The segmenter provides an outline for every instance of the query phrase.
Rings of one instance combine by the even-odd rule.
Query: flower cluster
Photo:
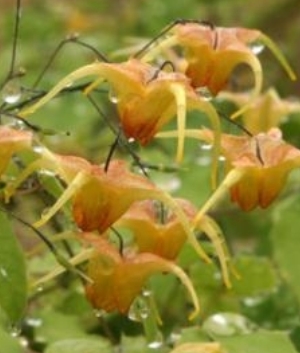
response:
[[[37,228],[44,226],[63,208],[70,206],[71,216],[68,221],[84,249],[91,249],[87,258],[85,291],[88,299],[96,309],[127,313],[132,303],[145,287],[149,278],[156,273],[173,273],[180,279],[190,294],[195,309],[191,317],[198,315],[199,305],[197,295],[188,276],[176,262],[179,254],[186,243],[190,244],[203,261],[212,262],[212,257],[205,251],[197,237],[200,232],[206,235],[219,262],[224,284],[230,288],[229,254],[220,228],[208,212],[225,193],[230,192],[232,201],[238,204],[243,210],[248,211],[258,206],[267,207],[280,193],[291,170],[300,165],[300,150],[283,141],[281,131],[277,126],[284,115],[299,108],[297,104],[283,103],[273,89],[261,96],[262,80],[262,67],[257,54],[264,44],[272,51],[292,79],[296,76],[273,42],[259,31],[241,28],[221,28],[195,21],[180,21],[165,29],[160,35],[123,62],[95,62],[71,72],[37,102],[18,111],[19,118],[30,120],[30,116],[75,81],[88,77],[93,77],[93,82],[85,87],[84,94],[89,95],[100,86],[108,87],[108,97],[117,108],[120,128],[125,140],[133,139],[145,146],[156,138],[177,138],[176,162],[181,162],[185,156],[184,144],[187,138],[195,138],[213,145],[212,168],[214,191],[205,204],[194,206],[189,200],[174,198],[159,187],[145,175],[134,172],[126,161],[112,158],[100,165],[92,163],[83,157],[55,153],[45,146],[29,131],[1,125],[0,130],[0,171],[2,179],[14,154],[26,149],[33,152],[33,161],[20,171],[13,181],[8,181],[4,191],[4,196],[7,203],[18,193],[18,189],[30,175],[50,172],[56,177],[63,189],[61,194],[50,208],[33,225]],[[239,136],[222,133],[219,115],[213,100],[226,99],[233,101],[238,107],[232,118],[242,114],[245,125]],[[226,92],[234,69],[241,63],[249,65],[255,75],[253,94]],[[210,129],[200,127],[192,129],[188,127],[188,114],[191,110],[204,114],[210,123]],[[219,155],[225,158],[225,175],[222,180],[217,170]],[[174,117],[177,123],[177,131],[162,131]],[[132,235],[131,241],[124,241],[123,230]],[[118,238],[118,244],[112,240],[116,234]],[[195,180],[195,190],[200,187]],[[221,181],[217,186],[217,175]]]

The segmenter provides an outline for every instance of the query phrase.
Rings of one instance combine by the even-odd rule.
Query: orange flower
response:
[[[225,158],[226,167],[228,173],[225,178],[210,198],[202,208],[195,219],[198,222],[201,218],[229,189],[233,201],[238,203],[243,210],[249,211],[258,206],[265,208],[269,206],[281,191],[291,170],[300,166],[300,150],[282,140],[282,132],[277,128],[273,128],[266,133],[261,133],[252,137],[246,136],[238,136],[222,134],[221,139],[221,152]],[[214,143],[213,133],[205,128],[201,130],[186,130],[185,136],[203,140],[209,143]],[[176,137],[176,132],[160,133],[160,137]]]
[[[22,130],[18,130],[11,128],[7,126],[0,126],[0,177],[5,170],[13,154],[21,150],[26,149],[31,147],[32,139],[32,133],[28,131]]]
[[[275,45],[272,40],[258,30],[254,30],[242,28],[231,28],[215,27],[195,21],[182,21],[176,24],[169,31],[170,35],[155,48],[145,55],[145,60],[153,58],[163,48],[178,45],[182,47],[185,51],[184,56],[186,60],[186,66],[184,72],[191,78],[193,87],[207,87],[214,96],[221,90],[224,89],[229,78],[234,68],[241,63],[248,64],[253,71],[255,78],[255,87],[254,92],[256,95],[260,92],[262,84],[262,70],[261,65],[255,53],[265,45],[270,49],[293,80],[295,79],[295,75],[283,56]]]
[[[270,129],[279,125],[291,113],[300,111],[300,106],[299,102],[286,100],[280,98],[275,90],[271,88],[263,94],[252,100],[247,109],[243,114],[242,117],[245,128],[249,130],[251,133],[256,134],[260,132],[266,132]],[[222,99],[231,101],[241,108],[249,102],[250,98],[249,94],[245,93],[235,93],[225,92],[218,96]]]
[[[18,186],[32,173],[39,170],[48,170],[58,174],[61,179],[67,184],[67,188],[53,206],[45,213],[43,213],[41,219],[33,225],[39,227],[46,223],[68,200],[72,199],[73,215],[75,221],[79,228],[85,231],[92,231],[97,230],[102,233],[122,216],[134,202],[149,199],[159,200],[177,216],[185,232],[188,239],[197,252],[205,261],[210,262],[209,258],[203,250],[196,239],[192,230],[188,219],[178,204],[173,200],[171,196],[156,187],[151,181],[144,177],[130,172],[123,161],[111,161],[108,169],[106,172],[103,166],[93,165],[84,159],[79,157],[58,155],[44,149],[42,153],[42,157],[34,162],[26,168],[12,184],[8,185],[5,191],[7,201],[15,191]]]
[[[91,234],[85,234],[85,240],[93,246],[95,250],[88,263],[87,274],[92,281],[86,285],[86,296],[95,308],[104,310],[108,312],[117,311],[124,314],[128,312],[129,308],[133,301],[141,292],[149,277],[157,273],[173,273],[178,277],[190,293],[195,309],[191,315],[190,319],[194,318],[199,312],[199,304],[198,299],[192,284],[187,276],[180,267],[177,266],[172,262],[150,253],[134,254],[126,253],[121,256],[119,252],[104,238],[100,238]]]
[[[186,241],[187,237],[186,233],[179,220],[173,213],[167,213],[163,218],[161,207],[152,201],[147,200],[142,202],[135,203],[119,220],[115,226],[125,227],[131,230],[133,234],[135,242],[140,252],[152,253],[169,260],[175,260]],[[204,215],[200,221],[194,226],[195,230],[204,232],[212,242],[220,262],[224,282],[227,287],[231,286],[229,277],[228,268],[229,257],[226,245],[223,241],[222,231],[210,217]],[[176,203],[181,207],[188,219],[192,222],[197,213],[196,209],[189,201],[181,199],[175,199]]]
[[[115,63],[97,62],[93,64],[82,67],[68,75],[57,84],[53,89],[34,105],[19,113],[23,117],[33,113],[71,83],[81,78],[88,76],[96,76],[100,77],[86,90],[86,94],[104,81],[108,81],[110,85],[110,99],[117,105],[121,124],[125,134],[129,138],[134,138],[143,145],[147,144],[159,130],[173,118],[177,114],[177,121],[179,133],[178,142],[177,161],[182,160],[184,145],[184,137],[183,132],[185,127],[186,115],[186,109],[196,109],[202,111],[208,115],[212,122],[213,129],[219,132],[219,119],[212,105],[208,102],[200,98],[194,91],[185,75],[180,73],[163,71],[158,68],[134,59],[131,59],[123,63]]]

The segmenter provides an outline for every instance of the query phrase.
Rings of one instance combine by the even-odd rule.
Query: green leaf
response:
[[[14,324],[21,318],[25,308],[27,295],[27,286],[26,275],[25,260],[23,252],[16,238],[6,214],[0,211],[0,291],[0,305],[5,312],[10,321]]]
[[[273,290],[277,285],[277,281],[275,272],[269,260],[265,258],[250,256],[240,256],[234,260],[234,265],[240,276],[239,280],[232,276],[232,280],[233,288],[234,293],[240,296],[255,296]]]
[[[272,241],[275,259],[278,265],[279,270],[288,283],[294,290],[299,301],[300,299],[300,280],[299,282],[300,274],[300,240],[299,236],[300,222],[300,199],[299,195],[295,195],[279,205],[274,212],[274,225],[270,235]]]
[[[218,337],[218,340],[226,350],[229,353],[298,353],[285,332],[273,332],[263,331],[259,332],[250,334],[240,335],[228,337]]]
[[[45,352],[46,353],[100,353],[98,352],[105,353],[112,353],[113,349],[109,342],[103,339],[96,339],[90,338],[92,339],[69,339],[56,342],[48,346]]]
[[[1,330],[1,327],[0,329],[0,353],[19,353],[23,352],[23,350],[20,345],[15,338],[10,335],[10,334],[6,332]]]

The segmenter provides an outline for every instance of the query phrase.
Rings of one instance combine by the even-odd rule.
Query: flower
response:
[[[33,136],[30,131],[22,130],[17,130],[7,126],[0,126],[0,177],[7,167],[11,158],[13,154],[20,151],[31,147],[32,140]]]
[[[284,141],[280,129],[276,128],[272,128],[266,133],[260,133],[254,136],[238,136],[226,134],[221,134],[221,152],[225,159],[227,175],[209,199],[201,209],[195,219],[198,222],[204,215],[229,189],[232,201],[237,203],[244,211],[249,211],[258,206],[265,208],[271,204],[281,191],[284,186],[289,173],[295,168],[300,167],[300,150]],[[209,143],[214,143],[213,133],[207,129],[201,130],[186,130],[185,136],[199,139]],[[161,133],[160,137],[175,137],[177,132]]]
[[[255,78],[255,83],[254,94],[256,95],[261,91],[262,81],[262,70],[261,65],[256,56],[256,52],[261,50],[265,44],[273,53],[291,78],[295,80],[295,75],[285,59],[272,40],[258,30],[239,28],[232,28],[216,27],[196,21],[183,20],[171,26],[170,30],[165,32],[170,33],[167,37],[145,55],[145,60],[148,60],[156,56],[157,51],[161,51],[162,48],[178,45],[184,49],[184,56],[186,63],[184,71],[187,76],[191,78],[193,87],[207,87],[214,96],[224,88],[234,68],[238,65],[243,63],[249,65],[253,71]]]
[[[95,251],[88,262],[87,273],[88,277],[93,281],[86,284],[86,296],[95,308],[110,312],[117,311],[126,315],[133,301],[141,292],[149,277],[157,273],[173,273],[178,277],[190,293],[194,307],[194,312],[191,314],[190,319],[194,318],[199,313],[199,304],[198,299],[192,284],[183,270],[172,262],[150,253],[140,253],[138,254],[127,252],[121,255],[116,248],[105,239],[91,234],[86,234],[84,240],[91,244]]]
[[[31,173],[41,170],[49,170],[58,174],[61,179],[67,184],[67,187],[52,207],[42,214],[41,219],[34,224],[35,227],[39,227],[45,224],[67,201],[72,200],[73,217],[75,222],[80,229],[84,231],[97,231],[101,234],[124,214],[134,202],[149,199],[159,200],[176,215],[184,230],[188,239],[197,252],[205,261],[210,262],[209,258],[203,250],[195,237],[189,221],[185,214],[177,203],[173,200],[171,196],[159,189],[148,179],[143,176],[132,173],[128,170],[124,161],[118,160],[112,160],[107,171],[104,166],[95,165],[82,158],[74,156],[66,156],[55,154],[44,148],[42,152],[42,157],[36,160],[23,171],[14,182],[6,187],[5,192],[6,202],[13,195],[16,189]]]
[[[187,235],[178,218],[172,213],[167,213],[161,207],[161,205],[155,204],[153,201],[147,200],[146,201],[138,202],[132,205],[128,211],[120,218],[116,225],[130,229],[133,234],[135,242],[138,248],[139,252],[143,252],[152,253],[168,260],[175,260],[181,250],[187,239]],[[225,242],[223,240],[223,235],[221,230],[213,219],[204,214],[200,221],[194,224],[194,230],[203,232],[213,244],[215,250],[220,262],[224,282],[227,287],[231,286],[228,269],[229,257]],[[188,201],[183,199],[175,199],[175,201],[181,208],[192,224],[198,210]]]
[[[300,111],[300,102],[281,99],[275,89],[272,88],[252,100],[247,109],[243,113],[242,117],[245,128],[249,130],[251,133],[256,134],[260,132],[266,132],[270,129],[277,126],[291,113]],[[241,108],[249,102],[250,98],[249,93],[238,93],[222,92],[218,98],[231,101]]]
[[[167,124],[177,113],[177,123],[179,132],[178,139],[177,161],[181,161],[183,156],[184,144],[184,137],[183,132],[185,127],[186,115],[186,109],[196,109],[204,112],[211,120],[213,128],[216,132],[220,130],[218,115],[212,105],[197,95],[190,85],[190,80],[183,74],[176,72],[166,72],[158,68],[142,62],[136,59],[131,59],[122,63],[116,63],[98,62],[84,66],[74,71],[61,80],[52,90],[36,103],[22,111],[18,114],[24,117],[33,113],[39,108],[56,95],[63,89],[78,79],[88,76],[96,76],[100,77],[86,89],[86,93],[88,93],[104,81],[108,81],[110,86],[110,98],[117,106],[121,125],[125,134],[129,138],[133,138],[138,141],[143,145],[147,144],[161,128]]]

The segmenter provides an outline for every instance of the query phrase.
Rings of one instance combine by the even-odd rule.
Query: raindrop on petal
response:
[[[109,91],[109,99],[113,104],[117,104],[119,102],[119,98],[114,89],[112,87]]]
[[[264,49],[265,47],[262,43],[258,42],[253,42],[252,44],[251,42],[250,48],[253,53],[253,54],[257,55],[261,53]]]

